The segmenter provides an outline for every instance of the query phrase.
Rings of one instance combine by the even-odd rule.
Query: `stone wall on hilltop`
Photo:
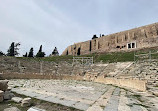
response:
[[[83,42],[77,43],[76,43],[73,45],[67,47],[62,54],[63,55],[82,55],[94,53],[114,52],[121,51],[129,51],[137,49],[148,48],[158,46],[158,23],[153,23],[155,24],[152,24],[137,28],[121,32],[112,34],[98,38]]]

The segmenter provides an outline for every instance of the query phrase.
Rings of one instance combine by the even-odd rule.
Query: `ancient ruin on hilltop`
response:
[[[145,26],[129,30],[117,33],[104,36],[103,36],[99,38],[93,39],[88,41],[77,43],[73,44],[75,45],[68,46],[62,54],[63,55],[82,55],[94,53],[97,53],[102,52],[100,53],[109,52],[126,51],[134,50],[137,49],[148,48],[158,46],[158,23],[153,23],[155,24],[152,24]]]

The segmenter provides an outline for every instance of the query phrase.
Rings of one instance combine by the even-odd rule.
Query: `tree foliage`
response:
[[[37,54],[36,53],[36,57],[44,57],[45,56],[45,52],[42,52],[42,45],[41,45],[39,50]]]
[[[5,55],[1,50],[0,52],[0,56],[4,56]]]
[[[92,39],[94,39],[99,38],[95,35],[93,35]]]
[[[53,56],[55,56],[59,55],[59,53],[56,47],[55,47],[52,53]]]
[[[18,43],[12,42],[10,47],[9,48],[7,52],[8,52],[7,55],[8,56],[12,56],[19,55],[18,50],[20,49],[18,47],[22,44]]]
[[[22,56],[24,57],[28,57],[27,51],[26,54]]]
[[[33,48],[31,48],[29,52],[28,57],[33,57]]]

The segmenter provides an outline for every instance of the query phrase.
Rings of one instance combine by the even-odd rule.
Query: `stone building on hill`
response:
[[[97,38],[90,40],[84,42],[76,43],[67,47],[62,54],[63,55],[82,55],[94,53],[114,52],[121,51],[127,51],[138,50],[144,48],[148,48],[158,46],[158,23],[153,23],[155,24],[152,24],[137,28],[121,32],[108,35]]]

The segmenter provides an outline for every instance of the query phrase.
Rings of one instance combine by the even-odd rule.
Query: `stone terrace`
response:
[[[55,103],[63,104],[63,105],[76,108],[81,110],[90,111],[148,111],[146,110],[157,111],[158,109],[158,97],[148,94],[150,93],[142,92],[132,91],[121,88],[115,86],[102,84],[91,82],[67,80],[10,80],[9,85],[11,88],[12,86],[12,91],[17,93],[22,94],[47,101]]]

